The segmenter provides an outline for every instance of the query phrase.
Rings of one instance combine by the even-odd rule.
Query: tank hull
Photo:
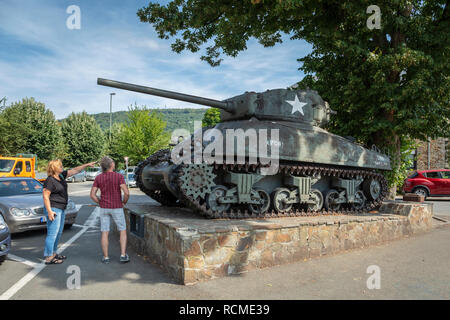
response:
[[[163,149],[139,165],[136,173],[138,186],[150,196],[165,205],[180,205],[189,206],[211,218],[234,218],[257,217],[280,216],[350,212],[375,209],[387,195],[387,184],[382,174],[376,171],[390,170],[390,162],[388,156],[365,148],[342,137],[329,133],[323,129],[305,124],[293,124],[288,122],[262,121],[253,118],[249,120],[228,121],[220,123],[211,129],[205,129],[179,144],[171,151]],[[272,174],[262,173],[262,169],[275,164],[276,168]],[[243,134],[248,137],[240,140],[234,137]],[[207,157],[213,149],[214,158]]]

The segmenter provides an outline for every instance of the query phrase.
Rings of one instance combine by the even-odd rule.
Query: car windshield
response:
[[[9,180],[4,180],[0,181],[0,197],[7,196],[11,196],[29,194],[37,194],[42,193],[43,187],[38,181],[30,179],[13,179]]]
[[[96,172],[100,171],[100,168],[96,167],[92,168],[87,168],[87,172]]]
[[[15,162],[14,160],[7,160],[3,159],[1,160],[0,161],[0,172],[9,172],[11,171],[13,166]]]

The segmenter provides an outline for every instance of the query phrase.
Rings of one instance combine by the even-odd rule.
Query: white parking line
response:
[[[100,208],[97,206],[86,221],[84,225],[90,227],[94,227],[98,225],[99,224]]]
[[[33,268],[39,265],[39,264],[25,259],[17,256],[10,253],[8,254],[8,258],[17,262],[19,262],[29,266]]]
[[[45,262],[40,264],[35,264],[34,268],[10,288],[0,296],[0,300],[8,300],[21,289],[36,276],[46,267]],[[67,248],[83,234],[91,227],[93,227],[96,222],[96,220],[99,216],[99,209],[100,208],[96,207],[89,217],[82,229],[65,243],[58,249],[57,253],[60,254]],[[20,259],[22,258],[16,257]]]
[[[0,300],[8,300],[24,286],[30,281],[46,267],[47,266],[43,263],[34,268],[27,274],[15,284],[13,286],[0,296]]]

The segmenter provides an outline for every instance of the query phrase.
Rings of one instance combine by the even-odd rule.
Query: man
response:
[[[125,263],[130,261],[129,257],[126,253],[126,244],[127,240],[126,229],[126,224],[124,214],[123,207],[127,202],[129,198],[129,191],[125,182],[124,178],[121,174],[114,172],[115,164],[111,158],[107,157],[103,157],[100,163],[102,173],[95,178],[94,183],[91,189],[90,198],[100,206],[101,238],[101,243],[103,254],[102,263],[109,263],[108,247],[109,245],[108,239],[110,228],[111,219],[112,217],[120,233],[120,247],[121,251],[120,262]],[[102,196],[99,199],[96,194],[99,188]],[[121,190],[124,194],[124,197],[122,201]]]

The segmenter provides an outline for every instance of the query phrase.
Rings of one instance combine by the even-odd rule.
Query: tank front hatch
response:
[[[317,126],[323,127],[328,123],[331,113],[334,113],[326,102],[314,90],[302,90],[274,89],[260,93],[250,92],[224,100],[231,105],[234,112],[232,113],[221,109],[221,119],[224,121],[250,118],[255,117],[260,120],[268,120],[298,122],[302,122]]]

